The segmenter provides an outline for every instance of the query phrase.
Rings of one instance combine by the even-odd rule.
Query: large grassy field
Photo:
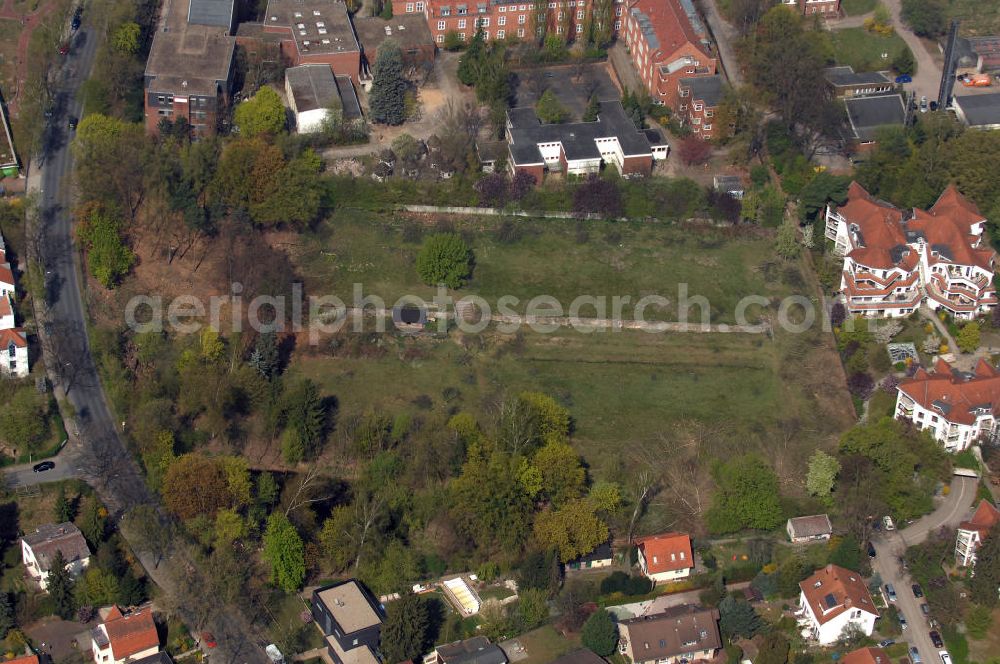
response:
[[[550,335],[527,331],[504,335],[492,330],[470,337],[454,331],[446,337],[381,335],[361,343],[340,338],[336,349],[329,342],[298,352],[290,372],[317,380],[326,393],[337,396],[340,419],[379,409],[386,413],[468,410],[487,420],[489,403],[502,393],[536,389],[550,394],[568,407],[575,421],[574,443],[598,476],[611,476],[631,466],[630,447],[637,442],[658,444],[693,422],[702,423],[720,435],[712,454],[719,457],[759,448],[769,458],[783,456],[790,472],[818,446],[827,447],[852,421],[849,399],[833,367],[838,367],[829,336],[817,329],[801,335],[777,331],[775,335],[619,332],[584,333],[566,328]],[[692,293],[706,294],[718,311],[717,320],[727,320],[737,299],[752,292],[773,296],[809,291],[797,264],[761,267],[771,261],[771,241],[726,239],[719,234],[667,226],[627,227],[604,224],[592,227],[588,243],[575,243],[575,225],[546,222],[544,226],[529,224],[521,240],[508,244],[496,241],[492,229],[460,225],[469,235],[477,257],[476,277],[469,290],[490,298],[507,291],[524,298],[544,292],[568,299],[580,292],[639,295],[653,291],[676,291],[677,282],[690,281]],[[311,292],[348,289],[352,281],[365,281],[366,290],[391,297],[408,289],[424,293],[416,283],[411,262],[418,245],[401,240],[401,224],[342,215],[303,248],[297,262]],[[610,230],[622,233],[619,242],[609,243],[601,237]]]
[[[985,2],[974,0],[949,0],[946,4],[948,18],[961,20],[960,34],[967,36],[985,36],[996,35],[1000,30],[1000,3],[992,2]],[[947,24],[943,27],[947,29]]]
[[[454,295],[477,294],[494,306],[499,297],[512,294],[521,301],[514,308],[522,312],[527,301],[538,295],[552,295],[566,307],[578,296],[589,295],[609,298],[628,295],[633,304],[644,295],[659,294],[671,300],[671,304],[647,315],[661,320],[676,320],[680,286],[686,284],[688,296],[702,295],[710,302],[712,323],[732,323],[738,300],[750,294],[771,298],[787,295],[802,284],[797,271],[787,272],[774,262],[771,239],[728,240],[724,232],[713,228],[681,228],[670,225],[564,221],[560,220],[501,222],[491,218],[452,222],[455,229],[467,236],[476,258],[472,282]],[[419,282],[414,265],[423,232],[431,232],[437,227],[376,216],[348,209],[341,212],[295,248],[295,257],[308,292],[351,296],[353,283],[363,284],[365,294],[377,294],[391,304],[401,295],[412,294],[430,300],[435,290]],[[691,320],[699,320],[700,308],[691,308]],[[593,308],[580,312],[584,316],[595,316]],[[516,239],[511,239],[503,230],[513,229]]]
[[[895,33],[886,37],[869,32],[862,27],[834,30],[830,33],[838,65],[848,65],[853,67],[855,71],[874,71],[888,69],[896,56],[904,49],[908,48],[900,36]],[[887,57],[883,58],[884,53]]]

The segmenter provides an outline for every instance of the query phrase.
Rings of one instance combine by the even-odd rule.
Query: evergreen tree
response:
[[[316,452],[324,434],[326,413],[316,383],[307,379],[299,383],[287,393],[285,399],[286,433],[294,442],[289,445],[302,449],[300,453],[306,457]]]
[[[74,593],[74,583],[71,575],[66,569],[66,561],[61,551],[57,551],[51,562],[50,570],[47,577],[47,589],[53,601],[55,612],[58,616],[66,620],[72,620],[75,614]]]
[[[279,354],[275,332],[266,332],[258,336],[250,360],[250,364],[262,375],[267,378],[271,378],[277,373],[279,362]]]
[[[727,638],[734,640],[741,637],[746,638],[752,638],[762,629],[762,623],[760,617],[751,605],[746,600],[738,599],[732,595],[727,595],[721,602],[719,606],[720,616],[720,629]]]
[[[596,95],[592,95],[589,101],[582,118],[583,122],[592,122],[598,120],[599,107],[599,103]]]
[[[460,81],[466,85],[474,85],[478,83],[481,65],[486,53],[485,41],[482,29],[477,29],[475,34],[468,47],[460,60],[457,75]]]
[[[8,632],[15,626],[13,609],[10,600],[9,595],[4,591],[0,591],[0,640],[5,639]]]
[[[613,653],[618,639],[617,627],[612,616],[606,609],[600,608],[587,620],[582,629],[581,636],[581,641],[583,645],[603,657],[607,657]]]
[[[64,486],[60,485],[54,507],[53,514],[56,523],[64,523],[73,520],[73,512],[71,503],[67,498]]]
[[[393,125],[400,125],[405,119],[404,94],[407,86],[403,76],[403,66],[401,50],[394,40],[389,39],[384,42],[378,51],[374,67],[374,73],[369,103],[372,120],[377,123]]]
[[[420,597],[408,591],[400,599],[389,606],[385,623],[383,624],[381,636],[381,649],[387,662],[397,662],[408,660],[417,661],[430,644],[428,640],[429,612],[426,602]]]

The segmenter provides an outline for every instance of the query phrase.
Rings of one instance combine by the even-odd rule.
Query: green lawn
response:
[[[851,65],[856,72],[884,70],[890,68],[893,59],[904,49],[908,48],[900,36],[896,34],[885,37],[868,32],[863,27],[835,30],[830,33],[837,65]],[[888,56],[883,58],[883,53]]]
[[[955,18],[961,20],[960,33],[964,36],[985,36],[996,35],[1000,30],[1000,3],[992,2],[983,2],[979,0],[951,0],[944,5],[949,19]],[[947,22],[942,29],[947,31]]]
[[[841,8],[845,14],[851,16],[862,15],[873,11],[877,5],[877,0],[843,0],[841,4]]]
[[[525,649],[527,657],[518,661],[522,664],[546,664],[580,647],[579,638],[575,636],[567,638],[558,632],[549,624],[535,630],[519,636],[515,638]]]

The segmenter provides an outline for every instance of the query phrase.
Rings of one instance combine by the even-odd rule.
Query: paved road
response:
[[[146,487],[141,471],[119,435],[121,424],[112,416],[89,347],[77,251],[74,247],[70,212],[73,203],[72,176],[73,163],[67,117],[81,117],[81,104],[76,94],[82,82],[89,77],[97,47],[97,32],[89,33],[86,23],[76,38],[59,78],[54,115],[43,141],[43,158],[33,161],[28,179],[28,191],[39,193],[40,211],[36,227],[28,236],[41,238],[37,243],[29,241],[28,251],[46,267],[48,300],[35,310],[50,379],[59,393],[64,393],[75,411],[75,422],[66,417],[68,426],[80,435],[71,439],[73,464],[57,458],[57,469],[65,466],[90,484],[116,518],[133,507],[156,502]],[[261,636],[245,622],[240,610],[223,610],[213,617],[197,616],[182,605],[182,617],[195,634],[200,628],[210,628],[219,644],[211,654],[222,662],[264,664],[269,661],[257,644]],[[166,589],[176,588],[174,574],[167,565],[146,564],[147,571],[157,584]],[[210,571],[190,569],[187,579],[204,578]],[[133,543],[141,558],[146,555]],[[26,479],[19,472],[16,479]]]
[[[736,30],[728,21],[724,20],[718,10],[715,0],[701,0],[700,5],[703,14],[714,39],[721,61],[722,68],[730,84],[734,87],[742,86],[742,76],[734,49],[734,45],[737,38]]]
[[[78,448],[71,448],[67,446],[56,456],[46,459],[55,463],[55,468],[42,472],[34,472],[33,467],[45,459],[37,459],[30,463],[5,467],[3,471],[4,482],[8,488],[13,489],[69,479],[80,476],[81,469],[79,465],[80,458],[80,452]]]
[[[873,563],[873,568],[881,577],[884,584],[893,584],[897,597],[896,607],[909,625],[902,638],[911,646],[917,647],[924,662],[933,662],[937,660],[937,651],[930,639],[928,623],[919,606],[927,600],[914,598],[911,588],[913,582],[899,562],[907,547],[925,541],[929,534],[945,526],[954,527],[968,516],[977,493],[978,482],[973,478],[955,476],[951,484],[951,492],[935,511],[904,529],[882,534],[872,540],[878,554]]]
[[[936,100],[940,84],[942,69],[920,39],[913,33],[901,18],[901,0],[883,0],[883,4],[889,9],[895,29],[909,47],[917,63],[917,71],[913,78],[913,82],[904,86],[907,90],[914,90],[918,103],[922,96],[926,96],[929,100]]]

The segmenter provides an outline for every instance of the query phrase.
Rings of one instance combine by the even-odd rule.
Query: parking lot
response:
[[[521,107],[534,105],[546,90],[551,90],[573,119],[579,120],[587,106],[590,97],[596,95],[599,100],[618,99],[621,93],[609,73],[607,63],[590,63],[514,70],[514,86],[515,102],[514,106]]]

